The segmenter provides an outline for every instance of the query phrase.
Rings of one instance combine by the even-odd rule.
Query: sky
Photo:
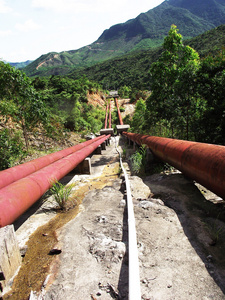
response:
[[[43,54],[51,52],[58,52],[70,50],[75,50],[92,43],[97,40],[104,30],[116,24],[125,22],[130,19],[137,17],[140,13],[145,12],[161,4],[164,0],[0,0],[0,60],[8,62],[22,62],[28,60],[35,60]]]

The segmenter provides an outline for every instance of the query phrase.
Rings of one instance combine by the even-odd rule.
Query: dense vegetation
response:
[[[124,85],[132,87],[133,90],[149,90],[151,86],[151,77],[149,71],[152,63],[158,59],[162,52],[163,48],[161,47],[142,51],[138,51],[122,56],[122,57],[109,60],[84,69],[74,71],[67,76],[75,79],[85,74],[90,80],[99,82],[105,89],[116,89]],[[225,24],[206,32],[199,36],[187,41],[183,41],[184,45],[188,45],[196,50],[201,57],[207,56],[209,54],[215,55],[220,51],[225,43]]]
[[[225,144],[225,103],[224,99],[225,91],[225,51],[223,50],[215,55],[210,55],[201,59],[196,51],[192,48],[183,44],[182,37],[178,32],[174,24],[164,41],[162,53],[157,61],[151,65],[150,71],[151,79],[151,94],[147,101],[140,100],[137,102],[136,111],[131,122],[133,131],[144,132],[156,135],[179,138],[211,143],[221,144]]]
[[[75,131],[79,132],[90,131],[97,132],[101,129],[102,123],[104,120],[104,114],[103,110],[99,107],[94,108],[91,104],[87,104],[87,92],[92,93],[100,92],[101,88],[99,84],[89,81],[86,77],[82,77],[78,80],[74,80],[66,77],[58,76],[52,76],[49,78],[42,78],[38,77],[33,80],[33,84],[36,89],[37,90],[48,107],[51,107],[51,112],[58,115],[63,123],[65,128]]]
[[[87,93],[92,94],[96,92],[103,94],[101,86],[107,89],[118,88],[121,97],[129,98],[136,103],[136,109],[133,117],[127,116],[123,123],[131,123],[131,131],[211,143],[224,144],[225,128],[225,52],[223,48],[225,25],[221,26],[187,42],[178,32],[176,26],[172,24],[169,34],[165,37],[163,47],[138,52],[91,67],[82,72],[72,73],[69,77],[63,76],[37,77],[30,79],[22,72],[13,68],[8,64],[0,62],[0,168],[3,169],[11,166],[29,151],[30,136],[41,130],[44,144],[46,136],[55,139],[63,139],[66,131],[70,130],[78,132],[97,132],[103,125],[105,114],[103,108],[93,106],[87,103]],[[116,120],[116,111],[112,116]]]
[[[75,50],[58,53],[54,52],[43,55],[27,66],[24,70],[28,76],[36,76],[63,75],[67,74],[73,70],[92,66],[98,63],[136,51],[145,50],[162,45],[163,40],[170,28],[171,24],[176,24],[182,33],[184,40],[196,36],[221,24],[225,24],[225,6],[224,1],[218,0],[197,0],[193,1],[187,0],[167,0],[158,6],[124,23],[115,25],[104,31],[97,41],[85,47]]]
[[[16,69],[20,69],[24,68],[32,62],[31,60],[28,60],[24,62],[12,62],[9,64],[13,67],[18,68]]]
[[[52,76],[49,78],[36,78],[32,81],[22,72],[14,68],[7,64],[0,62],[0,170],[12,166],[17,161],[24,157],[30,149],[29,142],[31,137],[37,133],[42,135],[44,146],[46,137],[54,139],[64,139],[64,132],[69,129],[79,132],[96,132],[101,129],[104,118],[104,113],[103,109],[87,104],[87,92],[93,93],[100,89],[99,85],[90,81],[83,77],[78,80],[56,76]]]

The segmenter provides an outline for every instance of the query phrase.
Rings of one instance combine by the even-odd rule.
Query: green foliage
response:
[[[213,55],[217,55],[217,53],[221,51],[221,50],[224,46],[225,42],[225,25],[221,25],[213,29],[205,32],[199,36],[193,38],[189,40],[184,42],[184,44],[187,44],[193,48],[199,53],[201,57],[205,57],[209,54]]]
[[[204,142],[220,144],[224,145],[225,141],[225,103],[224,99],[225,91],[225,51],[221,51],[217,56],[209,56],[201,61],[201,66],[198,73],[197,84],[197,90],[202,103],[204,103],[204,110],[202,114],[199,114],[197,121],[195,123],[195,132],[196,140]]]
[[[125,85],[131,87],[132,90],[128,96],[134,101],[136,100],[135,90],[150,90],[152,79],[149,72],[152,63],[157,61],[162,52],[162,47],[158,48],[153,48],[143,51],[135,51],[122,56],[118,58],[110,59],[106,61],[87,68],[73,70],[69,75],[70,77],[75,79],[78,78],[84,74],[91,80],[99,82],[105,89],[113,89],[116,87],[121,87]],[[201,57],[206,55],[212,52],[214,54],[220,51],[225,43],[225,25],[222,25],[217,28],[211,30],[190,40],[184,40],[182,44],[188,45],[197,51]]]
[[[48,111],[45,105],[40,96],[33,87],[29,78],[22,72],[14,68],[7,64],[0,62],[0,102],[1,114],[2,116],[6,115],[11,117],[13,121],[20,124],[22,128],[24,137],[26,144],[28,150],[28,130],[32,131],[34,127],[39,125],[41,123],[46,123],[48,116]]]
[[[195,115],[197,103],[196,96],[194,89],[196,77],[200,62],[198,54],[195,50],[188,46],[184,46],[182,40],[182,36],[178,33],[175,25],[172,25],[168,35],[165,39],[163,46],[164,50],[157,62],[153,63],[151,67],[152,83],[152,93],[147,101],[148,114],[147,115],[147,122],[149,126],[164,119],[168,121],[171,125],[171,127],[181,130],[183,136],[179,136],[179,138],[186,137],[184,138],[189,139],[190,123],[190,115]]]
[[[134,174],[139,174],[144,173],[146,164],[146,152],[147,150],[146,145],[141,145],[141,147],[130,157],[131,169]]]
[[[71,201],[73,201],[69,198],[73,187],[74,187],[73,185],[69,185],[65,186],[59,182],[57,181],[55,182],[54,182],[50,190],[50,191],[53,195],[53,197],[54,201],[58,204],[60,209],[62,210],[66,210],[68,207],[68,202]]]
[[[66,128],[72,131],[81,132],[98,132],[101,128],[104,121],[104,114],[103,110],[98,107],[95,108],[91,105],[87,105],[87,92],[92,94],[101,90],[101,86],[97,83],[93,82],[89,80],[84,76],[80,77],[81,78],[75,80],[67,77],[57,76],[51,76],[49,79],[36,77],[33,81],[34,85],[43,96],[46,102],[51,108],[51,112],[56,115],[62,119],[65,127]]]
[[[0,130],[0,170],[4,170],[5,169],[13,166],[17,160],[19,160],[23,158],[25,154],[23,150],[23,144],[21,140],[21,137],[20,132],[10,129],[4,128]]]
[[[63,122],[67,129],[73,130],[79,132],[87,131],[97,132],[101,129],[103,124],[105,115],[103,109],[91,105],[87,105],[87,93],[94,93],[101,89],[100,85],[90,81],[84,76],[79,79],[75,80],[66,77],[52,76],[49,78],[41,78],[37,77],[32,81],[22,72],[14,68],[7,64],[0,62],[0,119],[7,127],[9,121],[22,129],[27,151],[29,146],[29,135],[38,128],[42,131],[44,141],[44,135],[58,140],[62,138],[63,134]],[[21,153],[22,138],[11,131],[1,131],[2,141],[5,154],[2,158],[2,168],[10,166]]]
[[[171,20],[178,25],[181,30],[184,37],[188,38],[196,36],[217,26],[225,23],[225,11],[224,4],[221,0],[173,1],[165,1],[157,7],[139,15],[135,18],[124,23],[115,25],[104,31],[97,41],[85,47],[71,51],[64,51],[60,53],[52,52],[42,56],[30,64],[24,69],[27,75],[32,76],[47,76],[60,74],[63,75],[68,74],[75,70],[83,68],[88,68],[96,64],[135,51],[142,51],[142,50],[160,46],[171,25]],[[118,78],[124,75],[118,72]],[[126,83],[116,86],[128,85]],[[111,75],[116,80],[117,80],[112,73]]]
[[[125,86],[120,87],[118,91],[120,98],[125,98],[125,99],[130,97],[131,89],[131,87],[125,85]]]
[[[18,68],[16,69],[21,69],[25,67],[31,63],[33,61],[30,60],[28,60],[24,62],[20,62],[12,63],[10,61],[10,65],[13,67]]]
[[[129,98],[135,91],[142,90],[149,90],[150,86],[150,78],[149,69],[153,61],[157,59],[161,50],[159,49],[151,49],[147,51],[141,51],[130,54],[101,63],[95,64],[94,66],[87,68],[73,71],[68,77],[76,79],[84,74],[91,80],[99,82],[106,90],[115,89],[115,87],[119,87],[119,93],[122,98],[123,94],[123,88],[125,86],[129,88]],[[121,92],[120,87],[122,87],[122,91]]]
[[[66,127],[76,131],[90,130],[95,132],[100,129],[104,118],[100,108],[95,108],[91,106],[88,108],[86,104],[88,92],[92,93],[96,92],[101,88],[99,84],[90,81],[85,77],[75,80],[69,78],[57,76],[51,76],[49,79],[36,77],[32,83],[26,75],[20,71],[13,68],[8,64],[0,62],[0,102],[1,116],[7,120],[10,117],[13,121],[21,126],[26,143],[28,149],[28,131],[31,132],[36,127],[43,126],[47,135],[58,139],[62,133],[62,121],[65,123]]]
[[[142,133],[146,127],[145,115],[146,113],[146,102],[142,99],[141,99],[137,101],[134,114],[131,123],[131,132],[135,132]]]

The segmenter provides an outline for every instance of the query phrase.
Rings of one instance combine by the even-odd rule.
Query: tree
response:
[[[118,91],[119,94],[121,98],[129,98],[130,96],[131,91],[131,87],[125,85],[121,87],[120,87]]]
[[[225,50],[223,50],[215,56],[210,55],[202,59],[200,68],[199,68],[197,80],[198,86],[198,93],[202,100],[205,104],[205,108],[203,112],[196,123],[196,132],[197,140],[203,142],[213,143],[225,145],[225,103],[224,99],[225,91]]]
[[[134,114],[132,119],[131,126],[131,130],[132,132],[136,132],[141,133],[145,128],[145,122],[144,118],[146,111],[146,102],[142,99],[141,99],[137,101]]]
[[[22,72],[18,70],[3,62],[0,62],[0,110],[1,108],[0,114],[3,116],[10,116],[12,120],[20,124],[22,128],[24,137],[26,144],[28,150],[28,129],[31,130],[41,122],[46,123],[48,112],[45,104],[42,100],[40,96],[36,91],[32,85],[30,79]]]
[[[149,125],[152,125],[152,121],[166,120],[170,122],[172,130],[172,137],[174,132],[174,128],[183,130],[184,125],[186,128],[186,139],[189,139],[190,113],[195,113],[196,99],[195,87],[196,75],[199,67],[200,61],[198,53],[195,50],[188,46],[184,46],[182,40],[182,35],[178,33],[178,28],[174,25],[172,25],[167,37],[165,38],[163,46],[164,51],[162,53],[158,61],[152,64],[151,68],[152,86],[151,85],[152,93],[147,101],[147,107],[149,111],[148,116],[148,121]]]
[[[23,146],[20,135],[20,132],[13,129],[6,128],[2,128],[0,131],[0,170],[3,170],[7,168],[12,167],[14,163],[18,158],[22,158],[25,153],[23,150]]]

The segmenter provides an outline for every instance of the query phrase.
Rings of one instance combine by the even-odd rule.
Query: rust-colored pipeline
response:
[[[105,125],[104,129],[108,128],[107,127],[108,117],[108,104],[107,102],[106,110],[105,121]]]
[[[91,144],[101,138],[102,137],[97,137],[97,138],[90,140],[57,152],[41,157],[20,165],[1,171],[0,172],[0,189],[28,175],[39,170],[40,169],[60,159]]]
[[[33,173],[6,186],[0,190],[0,227],[8,225],[12,223],[20,216],[32,205],[51,187],[53,182],[62,178],[71,171],[81,162],[89,155],[101,144],[110,137],[110,135],[106,136],[104,135],[87,146],[78,151],[67,156]]]
[[[225,146],[201,143],[194,142],[174,139],[143,135],[139,134],[123,132],[123,135],[140,145],[143,144],[147,145],[155,156],[175,167],[187,176],[201,184],[219,196],[225,199]]]
[[[109,128],[111,128],[111,100],[109,103]]]
[[[123,123],[120,111],[117,98],[115,98],[115,100],[117,108],[118,114],[120,125],[123,125]]]

